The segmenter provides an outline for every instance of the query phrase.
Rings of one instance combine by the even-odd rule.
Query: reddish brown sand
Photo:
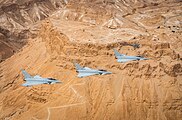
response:
[[[95,120],[180,120],[182,117],[182,47],[181,23],[182,5],[181,1],[170,0],[166,1],[162,0],[157,1],[151,0],[146,1],[140,0],[124,0],[120,1],[108,0],[104,2],[100,0],[95,1],[89,0],[88,1],[70,0],[67,4],[60,0],[47,0],[38,2],[29,0],[34,6],[30,16],[24,17],[31,20],[28,27],[13,26],[7,27],[13,34],[16,27],[18,32],[25,28],[29,30],[34,37],[28,39],[27,44],[9,58],[0,63],[0,120]],[[24,83],[22,74],[20,71],[21,67],[32,75],[40,74],[43,77],[52,77],[61,80],[63,84],[39,85],[31,87],[24,87],[20,85]],[[81,65],[97,69],[105,69],[114,73],[107,75],[98,75],[82,78],[78,78],[73,63],[74,60],[81,64]],[[125,63],[118,63],[114,57],[113,48],[117,49],[121,53],[129,55],[141,55],[151,60],[133,61]],[[135,49],[122,43],[136,43],[140,44],[140,48]],[[15,3],[19,5],[25,6],[29,3],[17,0]],[[0,43],[0,54],[12,48],[2,48]],[[1,4],[9,5],[8,0],[1,0]],[[37,19],[41,16],[45,15],[42,19],[46,16],[46,20]],[[2,16],[0,22],[4,23]],[[60,5],[57,9],[55,4]],[[11,22],[18,24],[15,20]],[[5,16],[10,13],[3,13]]]

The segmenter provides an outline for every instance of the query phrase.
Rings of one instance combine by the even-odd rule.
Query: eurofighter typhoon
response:
[[[23,70],[21,70],[24,77],[24,80],[27,81],[23,84],[21,85],[26,87],[42,84],[49,84],[62,83],[60,81],[53,78],[42,78],[42,77],[38,75],[34,76],[32,76],[26,72],[26,71],[22,69]]]
[[[79,64],[75,63],[74,62],[76,69],[76,70],[78,73],[78,77],[82,78],[83,77],[94,75],[101,75],[110,74],[112,73],[105,70],[99,69],[98,70],[89,68],[90,67],[81,67]]]
[[[114,53],[116,58],[117,58],[117,62],[121,62],[122,63],[130,61],[139,60],[148,60],[148,58],[145,58],[141,56],[128,56],[124,54],[119,53],[118,51],[114,49]]]

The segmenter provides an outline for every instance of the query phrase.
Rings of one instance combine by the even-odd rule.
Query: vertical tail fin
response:
[[[120,54],[116,49],[112,49],[114,50],[114,53],[116,57],[124,54]]]
[[[21,69],[22,73],[25,79],[26,78],[31,78],[32,76],[28,74],[25,70]]]
[[[74,62],[74,64],[76,68],[76,70],[79,70],[83,68],[78,64]]]

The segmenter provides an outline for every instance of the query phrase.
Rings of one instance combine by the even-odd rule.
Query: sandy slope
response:
[[[182,83],[181,40],[181,31],[180,24],[174,25],[175,21],[180,21],[179,16],[181,12],[181,3],[163,4],[160,8],[156,7],[141,8],[136,10],[136,13],[130,14],[125,17],[118,16],[113,19],[120,19],[125,25],[114,26],[116,21],[112,19],[108,19],[108,16],[100,18],[94,17],[88,13],[88,17],[98,20],[98,24],[91,24],[89,19],[88,21],[73,19],[69,16],[66,20],[62,10],[58,11],[52,16],[38,25],[40,27],[36,39],[29,39],[28,43],[17,53],[10,58],[0,64],[0,119],[4,119],[25,120],[29,119],[34,120],[40,119],[45,120],[105,120],[135,120],[180,120],[182,117],[182,100],[181,87]],[[30,74],[34,75],[38,74],[44,77],[53,77],[63,81],[63,84],[41,85],[28,88],[20,86],[24,82],[20,69],[22,68],[26,69]],[[77,78],[73,63],[71,63],[75,60],[85,67],[106,69],[114,74],[99,76],[93,76],[82,78]],[[136,61],[125,63],[117,63],[112,48],[118,49],[122,53],[130,55],[141,55],[151,59],[144,61]],[[130,43],[138,43],[142,46],[136,50],[130,46],[124,46],[123,41]],[[68,8],[73,8],[73,4],[69,4]],[[67,14],[73,14],[71,9]],[[78,13],[82,13],[78,8]]]

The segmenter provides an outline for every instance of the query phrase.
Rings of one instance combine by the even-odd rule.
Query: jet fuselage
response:
[[[77,72],[82,73],[88,73],[102,75],[107,74],[111,74],[111,72],[107,72],[106,70],[96,70],[88,68],[84,67],[86,68],[80,69],[82,70],[77,70]]]
[[[121,56],[115,56],[119,59],[125,59],[138,60],[144,60],[148,58],[145,58],[141,57],[133,56],[119,55]]]

